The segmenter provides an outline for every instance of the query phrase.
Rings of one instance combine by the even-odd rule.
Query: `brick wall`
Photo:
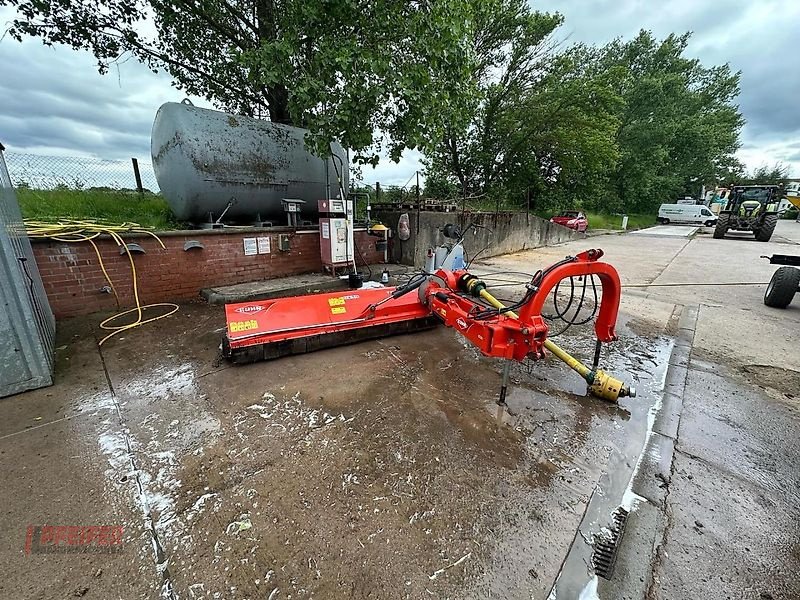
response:
[[[137,243],[145,250],[145,254],[134,254],[140,300],[144,303],[179,301],[196,298],[201,288],[249,282],[284,276],[322,271],[318,231],[290,232],[290,251],[278,251],[278,233],[266,233],[262,230],[241,232],[195,231],[168,233],[161,237],[167,249],[162,249],[156,240],[148,236],[126,237],[126,243]],[[33,241],[33,250],[51,307],[57,318],[76,316],[104,310],[116,310],[114,296],[100,291],[107,284],[94,250],[89,243],[70,243]],[[118,245],[108,238],[96,241],[106,269],[119,295],[123,307],[134,306],[130,263],[127,255],[120,255]],[[372,264],[382,262],[383,254],[375,250],[376,238],[358,230],[355,234],[356,243],[367,261]],[[245,256],[243,239],[255,237],[270,237],[270,253]],[[185,251],[184,244],[190,240],[200,241],[204,248]],[[361,263],[358,253],[355,260]]]

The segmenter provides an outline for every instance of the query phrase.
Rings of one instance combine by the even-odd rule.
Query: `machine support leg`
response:
[[[502,406],[506,404],[505,399],[506,399],[509,376],[510,371],[511,361],[506,359],[504,363],[502,375],[502,380],[499,398],[497,404]]]
[[[595,370],[599,367],[599,363],[602,347],[602,342],[598,339],[596,340],[595,351],[592,366],[593,370]]]

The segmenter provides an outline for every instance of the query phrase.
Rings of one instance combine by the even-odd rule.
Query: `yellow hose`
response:
[[[100,220],[95,221],[79,220],[63,220],[53,223],[25,219],[24,223],[29,237],[33,239],[46,239],[68,243],[90,242],[98,259],[98,264],[116,299],[118,310],[120,306],[119,295],[106,269],[100,252],[95,242],[96,238],[104,234],[110,236],[126,253],[131,266],[132,286],[136,306],[132,309],[121,312],[100,322],[100,328],[111,332],[99,341],[99,346],[115,335],[138,326],[164,318],[174,313],[179,309],[178,305],[171,303],[158,303],[142,305],[139,297],[136,267],[132,256],[120,234],[125,233],[141,233],[149,235],[156,239],[162,248],[166,248],[158,236],[135,223],[114,224]],[[155,317],[144,318],[143,310],[157,307],[167,307],[167,311]],[[120,325],[111,325],[115,320],[135,312],[137,318],[132,322]]]

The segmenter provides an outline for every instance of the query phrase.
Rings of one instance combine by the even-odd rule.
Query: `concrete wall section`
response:
[[[438,230],[448,223],[455,223],[463,228],[474,222],[479,227],[470,231],[465,238],[464,244],[468,259],[479,252],[482,258],[517,252],[527,249],[556,244],[584,237],[584,235],[532,215],[511,212],[489,213],[468,212],[463,213],[419,212],[419,228],[417,224],[417,212],[413,211],[388,211],[377,213],[376,217],[396,232],[401,214],[409,214],[411,237],[408,241],[400,241],[396,234],[390,245],[390,260],[418,267],[423,267],[428,248],[441,244],[444,239]]]
[[[284,276],[322,271],[318,231],[288,232],[290,248],[287,252],[278,249],[278,234],[260,230],[240,231],[198,231],[174,232],[163,235],[164,249],[150,236],[126,236],[125,242],[140,244],[146,254],[134,254],[140,300],[144,303],[190,300],[197,298],[200,288],[243,283]],[[83,315],[105,310],[117,310],[114,295],[101,291],[107,284],[95,252],[89,243],[38,242],[32,244],[47,296],[56,317],[61,318]],[[118,244],[109,239],[100,239],[96,243],[106,269],[120,297],[122,308],[134,306],[130,261],[126,255],[120,255]],[[371,264],[382,262],[383,253],[375,250],[376,238],[361,231],[354,236],[362,255],[356,254],[357,264],[362,265],[361,255]],[[244,255],[244,238],[269,237],[271,252],[264,254]],[[199,241],[204,247],[184,251],[184,244],[191,240]]]

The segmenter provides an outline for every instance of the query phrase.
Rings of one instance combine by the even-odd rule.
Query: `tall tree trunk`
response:
[[[270,118],[272,122],[290,125],[294,124],[289,111],[288,100],[288,91],[283,84],[275,84],[266,88],[265,93],[267,99]]]
[[[275,83],[264,88],[263,92],[267,102],[271,122],[291,125],[293,124],[289,109],[289,97],[287,87],[281,83]],[[275,41],[279,35],[276,24],[274,0],[256,0],[255,11],[257,21],[258,39],[256,43],[260,44],[265,41]]]

